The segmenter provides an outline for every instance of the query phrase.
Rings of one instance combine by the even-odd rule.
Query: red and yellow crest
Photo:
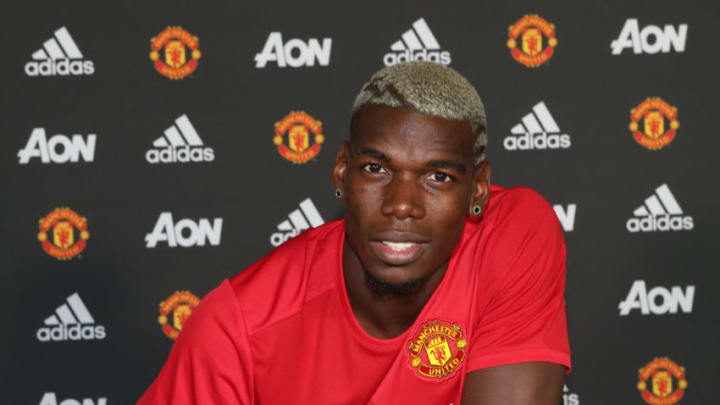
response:
[[[507,46],[511,49],[511,54],[516,61],[528,67],[536,67],[548,61],[553,55],[554,49],[557,45],[557,40],[555,36],[555,26],[537,15],[526,15],[515,23],[509,27]]]
[[[298,111],[294,111],[289,114],[280,121],[275,123],[275,135],[273,140],[276,145],[281,156],[294,163],[305,163],[316,156],[319,152],[324,141],[324,136],[322,133],[322,123],[304,112]],[[284,140],[284,136],[287,132],[287,145]]]
[[[69,260],[80,254],[84,250],[86,243],[90,236],[87,227],[87,219],[79,215],[67,207],[61,207],[54,210],[45,217],[39,220],[39,232],[37,237],[46,253],[60,260]]]
[[[639,370],[637,387],[643,398],[648,404],[655,405],[672,405],[678,402],[684,395],[684,391],[688,384],[685,374],[685,369],[666,357],[655,359]]]
[[[464,338],[462,329],[457,325],[436,320],[428,322],[421,326],[418,334],[409,343],[410,365],[422,376],[438,380],[448,376],[458,369],[464,360],[467,348],[467,342]]]
[[[633,134],[633,138],[641,145],[649,149],[654,150],[660,149],[668,144],[675,138],[679,123],[677,120],[677,108],[671,105],[659,98],[648,98],[630,111],[631,121],[629,128]]]
[[[197,67],[201,54],[198,48],[199,42],[197,37],[192,35],[180,27],[169,27],[151,39],[151,46],[150,59],[154,62],[154,66],[159,73],[171,79],[182,79],[191,74]]]
[[[200,302],[200,299],[189,291],[184,291],[180,292],[176,292],[167,299],[159,304],[159,310],[160,314],[158,318],[158,322],[162,327],[163,332],[171,339],[176,339],[190,315]]]

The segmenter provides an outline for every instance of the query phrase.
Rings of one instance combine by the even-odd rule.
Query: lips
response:
[[[423,253],[429,244],[426,239],[414,234],[403,232],[387,232],[381,234],[375,235],[370,242],[371,248],[379,259],[388,264],[396,266],[400,266],[408,264],[418,259]]]

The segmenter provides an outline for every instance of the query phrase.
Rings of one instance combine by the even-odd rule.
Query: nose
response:
[[[382,214],[386,216],[394,216],[398,219],[412,218],[417,219],[424,217],[425,213],[421,186],[415,179],[396,173],[393,178],[384,188],[381,196],[382,200]]]

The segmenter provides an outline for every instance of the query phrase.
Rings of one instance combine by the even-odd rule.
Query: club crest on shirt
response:
[[[409,343],[410,365],[419,375],[436,380],[452,375],[462,364],[466,355],[467,347],[467,342],[459,325],[453,324],[438,320],[434,320],[421,325],[419,331]]]

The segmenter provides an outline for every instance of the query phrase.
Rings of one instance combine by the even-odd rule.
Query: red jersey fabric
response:
[[[336,221],[308,231],[289,241],[207,295],[185,325],[158,377],[137,404],[394,404],[405,403],[459,405],[466,373],[493,366],[530,361],[545,361],[570,366],[564,299],[565,251],[562,232],[552,207],[535,192],[526,188],[504,189],[493,185],[490,201],[480,219],[466,221],[461,241],[453,253],[446,274],[410,329],[393,339],[376,339],[365,332],[354,318],[345,290],[342,268],[342,252],[345,230],[343,221]]]

